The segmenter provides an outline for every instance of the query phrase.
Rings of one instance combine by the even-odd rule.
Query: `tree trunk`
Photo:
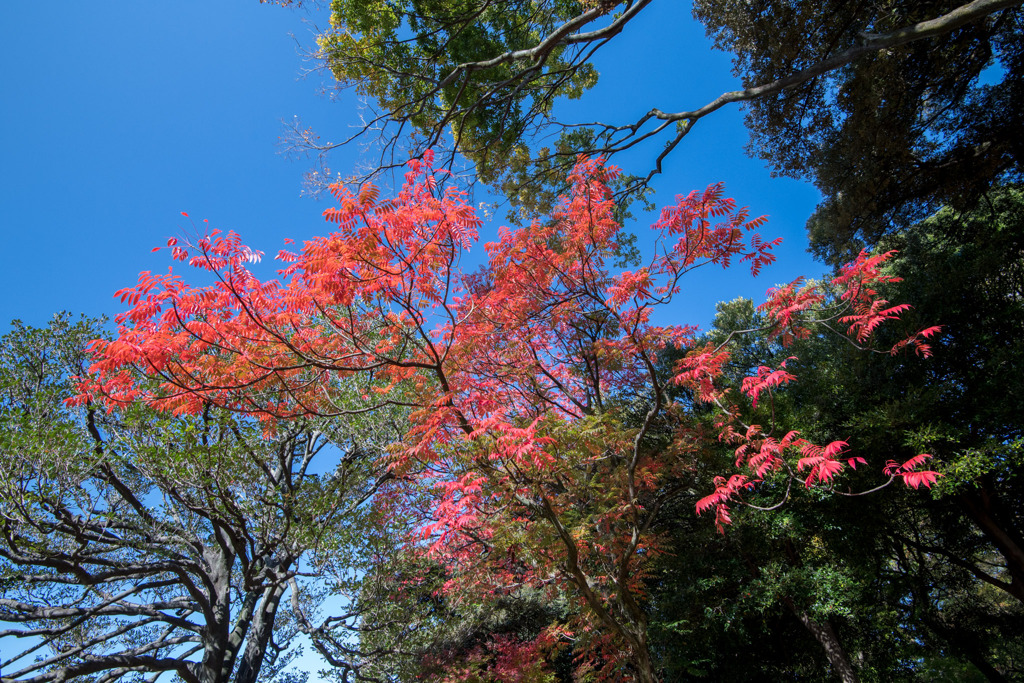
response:
[[[824,648],[827,657],[834,670],[839,676],[842,683],[860,683],[853,666],[839,640],[831,624],[827,619],[820,622],[816,621],[805,611],[797,610],[793,602],[787,599],[791,610]]]
[[[633,662],[636,668],[637,677],[638,683],[659,683],[659,679],[655,673],[649,650],[646,646],[646,639],[641,640],[641,647],[634,652]]]
[[[255,615],[247,641],[245,651],[241,659],[235,679],[235,683],[255,683],[258,678],[273,631],[279,602],[285,591],[285,584],[281,584],[266,588],[259,611]]]
[[[221,528],[215,528],[202,551],[202,558],[208,568],[203,579],[208,605],[204,610],[205,623],[202,632],[204,654],[198,673],[201,683],[225,683],[230,680],[238,648],[231,645],[231,587],[232,571],[236,558],[229,539]]]
[[[965,511],[1004,558],[1011,580],[1007,592],[1020,601],[1024,603],[1024,544],[1015,530],[1001,523],[1000,515],[989,491],[982,486],[971,492],[962,494],[958,498]]]

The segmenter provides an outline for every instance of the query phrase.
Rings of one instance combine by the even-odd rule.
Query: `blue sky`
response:
[[[327,25],[324,13],[289,10],[251,0],[159,3],[118,1],[103,3],[5,3],[0,10],[3,108],[0,206],[3,210],[0,326],[15,318],[42,325],[57,311],[113,315],[121,309],[112,292],[135,282],[140,270],[166,271],[168,256],[150,250],[193,226],[180,212],[188,212],[196,224],[237,230],[251,246],[273,255],[286,237],[302,240],[327,230],[320,215],[327,203],[300,196],[303,173],[313,162],[280,155],[281,121],[297,116],[328,139],[338,139],[359,122],[358,102],[351,92],[332,100],[319,94],[325,84],[322,75],[302,76],[313,64],[303,59],[302,46],[310,47],[315,24]],[[784,237],[778,265],[753,282],[738,271],[705,273],[687,283],[686,297],[670,312],[674,323],[708,323],[716,302],[743,295],[757,298],[772,284],[823,271],[805,252],[804,224],[819,196],[807,183],[771,178],[761,162],[743,155],[747,138],[740,109],[732,106],[700,122],[656,181],[658,205],[672,203],[672,197],[723,179],[728,194],[771,220],[763,235]],[[726,55],[713,52],[683,3],[655,3],[598,55],[602,81],[590,95],[555,111],[562,118],[634,118],[654,105],[665,110],[693,108],[736,86]],[[358,147],[336,152],[330,167],[345,174],[359,162]],[[651,149],[617,160],[628,170],[650,159]],[[631,228],[643,241],[651,216],[642,216]],[[484,228],[484,239],[496,231],[495,223]]]

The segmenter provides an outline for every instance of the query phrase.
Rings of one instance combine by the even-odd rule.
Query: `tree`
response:
[[[606,262],[616,254],[620,230],[609,185],[617,173],[593,160],[581,160],[569,180],[572,190],[552,215],[519,230],[502,229],[498,242],[486,245],[488,264],[477,273],[463,274],[457,265],[475,240],[479,220],[456,188],[441,189],[429,155],[409,162],[406,184],[395,199],[385,200],[368,184],[355,193],[338,184],[333,188],[340,205],[323,214],[338,230],[278,256],[286,264],[279,281],[260,282],[247,266],[260,257],[234,234],[213,232],[190,245],[169,242],[173,258],[214,274],[215,285],[193,289],[175,275],[144,274],[137,286],[121,291],[128,304],[116,339],[94,345],[97,361],[78,401],[118,405],[142,401],[159,410],[190,414],[213,404],[265,420],[364,413],[399,404],[412,409],[404,438],[387,459],[391,474],[414,484],[395,486],[386,506],[397,518],[415,521],[420,540],[407,548],[440,560],[446,574],[446,594],[486,596],[552,586],[566,591],[578,608],[566,624],[554,624],[543,636],[557,641],[570,631],[580,637],[579,666],[649,682],[657,678],[650,652],[644,583],[649,562],[660,550],[651,528],[662,507],[686,491],[685,476],[704,446],[682,407],[670,402],[657,359],[668,345],[690,346],[695,328],[652,323],[652,315],[681,291],[687,273],[702,266],[747,262],[754,273],[771,261],[774,244],[751,232],[763,223],[723,197],[720,185],[679,198],[653,227],[659,248],[644,268],[613,274]],[[841,319],[861,343],[906,307],[888,306],[874,296],[884,256],[862,256],[834,280],[834,293],[781,288],[770,302],[778,334],[795,338],[808,334],[800,316],[824,303],[834,306],[822,320]],[[734,475],[697,508],[716,508],[719,523],[728,522],[727,503],[778,469],[810,486],[831,481],[846,465],[842,443],[819,447],[793,434],[772,445],[756,428],[737,433],[735,411],[723,406],[727,436],[759,450],[746,461],[753,475]],[[715,387],[728,351],[702,346],[679,363],[672,381],[692,385],[701,399],[721,403],[725,394]],[[336,401],[334,386],[368,376],[381,383],[358,407]],[[924,457],[892,469],[890,479],[930,485],[935,473],[914,471]],[[789,376],[757,371],[743,391],[754,399]],[[895,343],[893,350],[915,346],[926,352],[928,329]]]
[[[359,448],[372,448],[378,436],[370,423],[298,421],[261,425],[208,404],[194,415],[171,416],[134,404],[109,413],[88,402],[71,409],[64,404],[74,378],[83,375],[89,360],[84,346],[102,333],[99,322],[59,316],[45,329],[32,329],[17,323],[0,345],[0,449],[5,465],[0,476],[0,583],[4,681],[132,680],[144,673],[153,681],[166,674],[191,682],[266,680],[295,656],[292,638],[300,627],[287,609],[289,586],[295,594],[325,558],[339,559],[361,540],[369,514],[360,506],[379,482]]]
[[[713,602],[713,612],[742,625],[753,608],[781,608],[747,584],[763,585],[766,567],[777,568],[771,581],[778,585],[810,563],[858,585],[824,604],[846,606],[837,632],[858,645],[858,669],[891,681],[900,673],[872,652],[871,642],[885,642],[887,653],[903,652],[902,660],[922,662],[921,676],[941,661],[961,667],[961,675],[1008,681],[1020,676],[1019,657],[1024,642],[1013,634],[1021,633],[1020,564],[1020,380],[1006,369],[1020,365],[1021,287],[1021,197],[1019,187],[1006,187],[990,193],[967,212],[946,208],[928,219],[885,238],[883,247],[900,249],[885,272],[903,278],[883,284],[883,297],[916,302],[903,319],[945,323],[928,363],[907,363],[904,358],[862,353],[840,337],[814,334],[785,348],[734,335],[727,374],[735,392],[757,364],[775,366],[783,360],[802,380],[773,390],[771,429],[778,433],[794,428],[818,442],[849,438],[851,448],[881,460],[904,461],[923,449],[934,455],[936,469],[945,473],[931,497],[908,497],[897,491],[874,495],[869,511],[843,503],[808,505],[797,500],[766,521],[748,509],[722,548],[689,531],[676,544],[702,546],[698,566],[667,560],[667,595],[699,593],[693,605],[662,598],[669,612],[659,620],[687,626],[707,638],[719,638],[714,649],[724,655],[706,667],[725,666],[731,636],[720,635],[724,625],[694,621],[691,610],[700,610],[723,584],[744,598]],[[769,323],[748,300],[721,305],[713,336],[724,341],[731,330],[757,328]],[[765,508],[776,502],[764,486],[745,501]],[[897,341],[899,334],[892,329],[878,331],[879,340]],[[889,626],[880,632],[871,625],[884,615]],[[744,635],[752,641],[760,635],[751,630]],[[711,585],[702,597],[695,587]],[[737,554],[757,558],[745,564]],[[689,527],[678,523],[677,535]]]
[[[813,619],[829,621],[861,680],[897,680],[929,676],[938,662],[963,671],[960,679],[1008,680],[1015,676],[1014,659],[1024,642],[1005,634],[1020,632],[1020,604],[1010,596],[1008,562],[952,497],[917,497],[895,489],[873,493],[869,506],[846,494],[870,488],[871,472],[850,473],[828,501],[794,486],[785,509],[767,512],[744,506],[733,529],[718,543],[707,539],[682,518],[674,526],[676,553],[666,555],[666,567],[659,573],[668,587],[658,591],[659,621],[689,631],[693,649],[677,648],[673,660],[680,667],[707,651],[719,655],[700,664],[712,680],[727,676],[733,652],[768,651],[763,666],[798,666],[822,655],[799,651],[799,637],[781,635],[796,628],[791,607],[805,605]],[[944,411],[935,405],[942,383],[957,384],[944,367],[958,344],[950,338],[963,336],[948,295],[935,292],[908,316],[950,320],[927,363],[908,363],[902,358],[864,353],[833,335],[813,335],[788,347],[771,349],[748,337],[733,337],[729,383],[738,391],[752,363],[789,359],[788,365],[802,380],[772,391],[771,420],[764,429],[778,433],[794,428],[816,441],[847,439],[852,449],[880,461],[904,461],[926,446],[938,458],[948,457],[948,451],[920,443],[915,434],[937,428]],[[732,330],[756,328],[767,323],[748,300],[721,304],[713,335],[724,340]],[[910,279],[936,267],[912,253],[896,257],[892,267],[907,278],[887,285],[884,296],[903,297],[928,286]],[[772,509],[783,494],[784,486],[764,487],[743,502]],[[698,561],[687,561],[683,548],[701,547]],[[952,478],[947,474],[936,489],[942,491]],[[891,329],[879,335],[893,338]]]
[[[635,121],[564,122],[551,115],[558,98],[581,98],[599,78],[592,62],[595,52],[622,33],[654,1],[458,0],[357,2],[337,0],[331,6],[331,28],[319,37],[320,53],[341,87],[351,87],[380,108],[362,130],[341,143],[321,143],[315,134],[298,126],[291,133],[297,148],[322,154],[366,134],[380,136],[380,157],[358,183],[434,147],[444,151],[442,166],[454,168],[461,153],[479,179],[498,188],[513,205],[525,207],[525,216],[548,212],[565,188],[564,181],[578,154],[607,157],[645,144],[651,149],[649,166],[617,181],[622,196],[641,192],[700,119],[731,103],[749,103],[754,151],[767,157],[781,173],[813,174],[825,194],[829,217],[864,214],[868,192],[886,192],[872,217],[904,210],[904,200],[931,206],[964,189],[976,190],[1016,167],[1019,151],[1013,132],[1019,128],[1019,0],[974,0],[959,7],[949,2],[794,3],[711,1],[695,3],[695,15],[705,22],[718,47],[737,51],[737,70],[745,86],[687,111],[652,98],[652,109]],[[972,90],[977,74],[989,65],[994,51],[1007,72],[1002,85]],[[872,169],[862,176],[846,172],[850,168]],[[857,250],[840,254],[852,259]]]
[[[1024,262],[1021,192],[1017,187],[1004,187],[981,200],[967,212],[946,208],[919,224],[888,237],[882,244],[900,251],[889,272],[903,280],[891,283],[887,295],[915,300],[913,318],[943,321],[945,330],[929,364],[903,364],[893,360],[853,360],[862,368],[861,374],[875,381],[847,384],[845,398],[821,412],[821,400],[801,386],[793,389],[808,406],[819,406],[819,412],[832,415],[835,421],[855,427],[866,438],[873,434],[870,449],[908,455],[917,447],[934,454],[947,474],[939,490],[947,491],[999,555],[1002,566],[992,575],[975,567],[977,577],[1023,600],[1024,558],[1021,519],[1015,512],[1022,504],[1019,477],[1020,420],[1015,416],[1024,398],[1019,377],[1005,370],[1020,364],[1021,348],[1016,330],[1024,323],[1024,311],[1021,306],[1021,263]],[[954,559],[966,559],[956,548],[956,534],[937,540],[929,550]],[[835,348],[814,352],[820,364],[837,356]]]
[[[946,204],[965,210],[995,183],[1020,178],[1022,151],[1017,134],[1024,70],[1020,9],[1008,8],[981,21],[964,22],[941,36],[909,42],[895,49],[873,51],[839,69],[820,72],[803,84],[770,97],[749,100],[747,122],[751,132],[750,152],[765,159],[780,174],[813,179],[825,198],[808,224],[813,250],[835,264],[851,257],[865,245],[875,245],[881,236],[921,220]],[[949,2],[790,3],[769,1],[750,3],[728,0],[700,0],[693,12],[706,26],[717,47],[735,53],[735,71],[748,84],[767,82],[810,68],[846,51],[859,50],[902,26],[919,25],[954,8]],[[953,10],[958,13],[977,3]]]
[[[571,679],[572,647],[554,634],[552,627],[572,619],[569,596],[548,586],[544,588],[511,586],[494,593],[454,590],[449,582],[466,580],[440,558],[428,558],[414,551],[399,550],[390,561],[379,562],[366,576],[364,598],[376,606],[362,613],[359,651],[386,653],[361,671],[364,675],[377,676],[383,680],[460,681],[466,680],[539,681],[551,682]]]

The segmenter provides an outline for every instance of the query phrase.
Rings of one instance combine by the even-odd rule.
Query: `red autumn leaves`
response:
[[[697,513],[714,510],[719,526],[729,522],[729,505],[781,470],[807,486],[828,485],[846,468],[865,461],[842,441],[816,446],[792,431],[779,440],[740,420],[725,381],[728,345],[695,347],[696,327],[658,323],[659,313],[683,290],[685,275],[700,266],[745,264],[754,274],[773,261],[772,246],[755,231],[765,223],[723,196],[721,184],[677,199],[653,226],[651,257],[637,269],[617,273],[609,264],[618,252],[621,231],[607,183],[617,172],[595,160],[581,160],[569,179],[572,189],[552,215],[521,229],[501,228],[497,241],[486,244],[486,263],[478,272],[464,273],[461,264],[482,223],[461,192],[443,185],[428,156],[410,162],[405,185],[395,198],[382,200],[376,187],[332,188],[339,205],[323,213],[335,230],[276,256],[283,264],[276,280],[262,281],[249,268],[262,256],[233,233],[210,233],[189,244],[168,243],[172,258],[213,275],[214,284],[194,288],[175,275],[142,274],[137,285],[117,293],[130,308],[118,318],[118,338],[94,342],[94,374],[82,381],[80,401],[100,400],[112,408],[140,399],[161,410],[193,413],[210,403],[253,415],[272,429],[277,419],[371,411],[387,403],[409,408],[409,424],[404,440],[389,457],[387,466],[410,482],[430,483],[436,502],[420,526],[433,552],[469,567],[510,522],[533,528],[543,521],[560,552],[531,548],[529,533],[503,555],[517,561],[489,567],[504,580],[535,581],[556,571],[581,594],[597,623],[639,649],[643,639],[628,629],[643,567],[658,545],[647,533],[662,498],[674,493],[671,481],[689,466],[679,452],[655,453],[646,444],[652,425],[669,411],[665,382],[675,382],[720,410],[721,439],[736,446],[736,466],[744,472],[716,479],[714,492],[697,502]],[[789,344],[828,322],[865,346],[879,325],[897,318],[907,308],[880,299],[876,288],[893,279],[881,269],[889,254],[862,254],[830,282],[805,285],[800,280],[772,291],[761,309],[771,324],[760,333]],[[798,379],[782,365],[758,368],[739,389],[756,411],[771,393]],[[926,454],[900,465],[891,462],[884,473],[914,487],[933,483],[936,473],[917,470]],[[668,378],[659,371],[659,356],[670,346],[691,349]],[[911,346],[924,356],[935,327],[900,340],[892,352]],[[640,424],[624,424],[619,406],[642,397],[645,402]],[[339,386],[354,381],[364,387],[359,406],[343,399]],[[570,526],[584,504],[592,504],[586,535]],[[614,570],[598,571],[600,556],[612,558]],[[517,558],[533,553],[531,571]]]

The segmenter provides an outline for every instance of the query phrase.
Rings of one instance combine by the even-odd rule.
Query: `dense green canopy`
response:
[[[747,123],[751,133],[750,152],[764,159],[780,174],[813,179],[825,198],[809,225],[812,245],[818,254],[834,261],[850,258],[864,244],[874,244],[881,235],[928,215],[947,203],[966,209],[995,182],[1019,179],[1024,148],[1020,134],[1024,96],[1024,15],[1016,7],[966,24],[941,36],[911,42],[898,48],[873,52],[778,95],[748,101]],[[879,35],[924,22],[956,8],[948,1],[799,2],[699,0],[693,9],[719,48],[735,53],[735,71],[747,85],[769,82],[813,66],[844,50],[853,49]]]

